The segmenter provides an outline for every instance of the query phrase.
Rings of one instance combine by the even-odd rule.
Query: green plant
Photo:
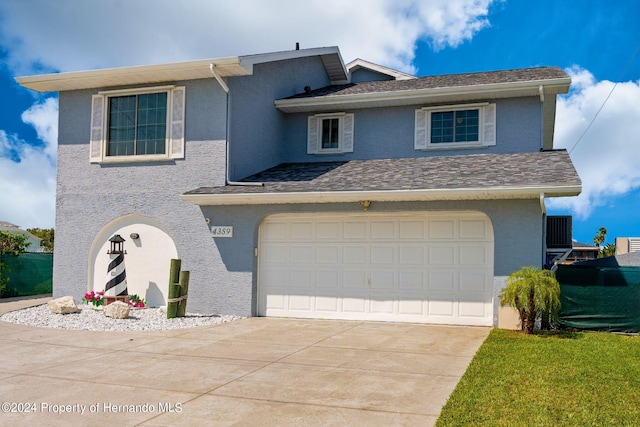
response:
[[[507,285],[500,294],[500,302],[502,306],[509,305],[518,310],[523,329],[526,334],[532,334],[534,329],[536,319],[541,318],[548,313],[552,321],[556,319],[561,307],[560,298],[560,286],[553,272],[549,270],[544,270],[531,266],[527,266],[511,274],[507,280]]]
[[[129,296],[129,305],[134,308],[142,308],[146,307],[147,303],[145,299],[140,297],[135,294],[133,294]]]
[[[12,233],[5,231],[0,231],[0,296],[4,298],[12,296],[18,292],[14,289],[6,287],[10,279],[7,274],[10,270],[7,264],[2,261],[2,255],[7,254],[18,255],[26,250],[32,243],[27,241],[27,236],[19,233]]]
[[[605,257],[614,256],[616,251],[616,247],[615,244],[608,243],[603,247],[600,248],[598,255],[599,258]]]
[[[104,291],[97,292],[93,291],[90,292],[85,294],[83,298],[82,299],[83,303],[87,304],[91,304],[97,307],[100,306],[104,305]]]

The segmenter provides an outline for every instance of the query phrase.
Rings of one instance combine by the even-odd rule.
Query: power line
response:
[[[576,148],[595,121],[601,111],[611,96],[618,84],[618,82],[616,82],[589,124],[585,129],[571,149],[569,151],[569,155]],[[640,49],[640,45],[639,43],[634,52],[631,56],[623,70],[617,80],[620,81],[630,66],[633,60],[637,54]]]

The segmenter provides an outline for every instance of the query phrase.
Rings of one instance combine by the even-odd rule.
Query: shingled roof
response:
[[[203,187],[187,192],[182,196],[183,200],[199,204],[275,203],[294,203],[297,196],[312,196],[320,198],[314,202],[351,200],[371,196],[378,200],[430,200],[537,197],[542,193],[549,196],[566,196],[579,194],[581,183],[566,150],[508,154],[488,154],[369,160],[355,160],[342,162],[296,163],[283,164],[246,178],[243,182],[265,184],[260,186],[241,186]]]
[[[568,79],[569,77],[563,70],[557,67],[538,67],[532,68],[473,73],[438,75],[406,80],[397,80],[365,82],[342,85],[329,86],[294,95],[284,99],[292,99],[334,96],[345,96],[359,94],[368,94],[385,92],[406,91],[425,89],[448,88],[474,86],[492,84]]]

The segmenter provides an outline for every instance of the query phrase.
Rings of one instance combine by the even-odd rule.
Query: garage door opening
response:
[[[493,264],[494,242],[491,222],[485,214],[474,212],[412,212],[408,213],[306,214],[276,215],[266,218],[260,227],[258,261],[258,314],[264,316],[387,321],[491,326],[493,322]]]

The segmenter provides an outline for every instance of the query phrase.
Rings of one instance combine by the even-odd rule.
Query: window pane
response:
[[[167,92],[162,93],[144,94],[109,98],[109,118],[107,144],[107,156],[113,156],[157,154],[165,154],[166,137]]]
[[[479,109],[465,110],[442,112],[435,112],[431,113],[431,143],[475,142],[479,140],[478,138],[479,132],[478,128],[479,120]]]
[[[442,143],[453,142],[453,112],[434,112],[431,116],[431,143]]]
[[[322,119],[322,149],[335,149],[339,148],[339,118],[334,118],[330,119]]]
[[[109,119],[107,139],[107,156],[130,155],[134,154],[133,146],[134,142],[135,126],[136,96],[125,96],[109,98]]]
[[[455,141],[457,142],[478,141],[478,110],[464,110],[455,112]]]

